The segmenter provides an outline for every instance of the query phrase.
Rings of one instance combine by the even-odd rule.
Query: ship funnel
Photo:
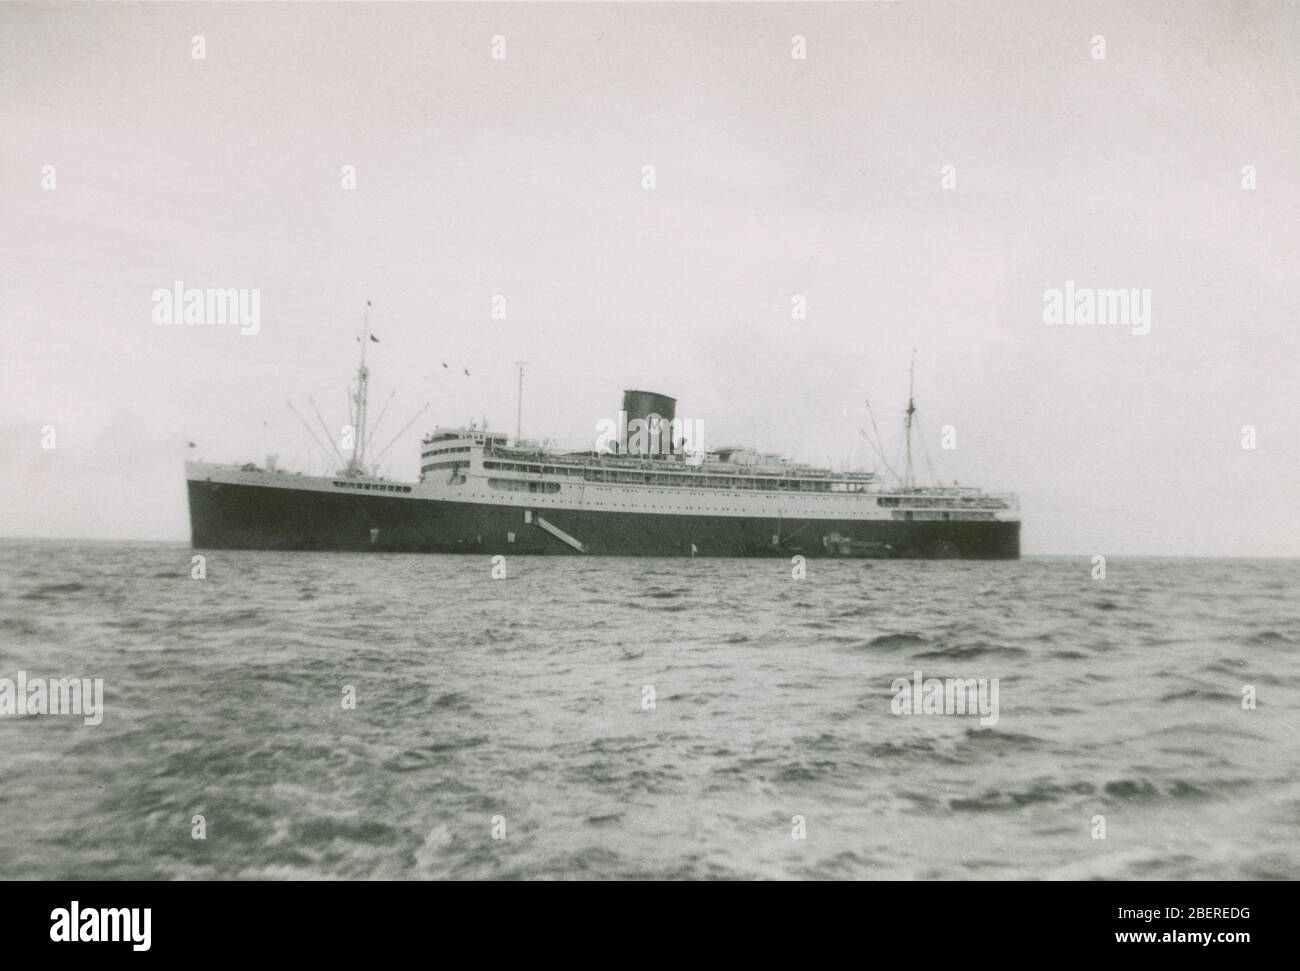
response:
[[[623,409],[629,431],[627,453],[631,455],[664,455],[675,451],[671,430],[671,424],[675,418],[676,399],[659,393],[637,390],[624,390]],[[635,434],[636,428],[632,423],[639,419],[643,422],[648,422],[653,418],[659,418],[659,423],[653,434],[640,436]]]

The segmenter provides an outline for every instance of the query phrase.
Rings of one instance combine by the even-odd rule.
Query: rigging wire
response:
[[[427,402],[424,407],[411,418],[385,447],[380,452],[373,461],[376,465],[383,456],[409,428],[413,425],[415,421],[429,409],[430,405]]]
[[[313,398],[309,397],[309,401],[319,422],[328,442],[329,442],[340,462],[346,465],[346,460],[342,455],[338,448],[335,444],[326,424]]]
[[[328,449],[322,444],[312,428],[293,406],[292,402],[287,401],[286,404],[307,431],[313,440],[321,450],[327,462],[332,462],[332,458]]]
[[[928,450],[927,437],[923,434],[921,437],[923,455],[927,469],[929,472],[932,485],[938,486],[939,482],[930,458]]]
[[[371,427],[366,437],[367,441],[372,440],[396,394],[395,388],[391,392],[380,413],[378,418]]]
[[[875,442],[866,434],[865,430],[859,430],[871,446],[888,472],[897,479],[898,475],[885,456],[882,449],[877,443],[882,441],[868,398],[864,399],[869,419],[876,436]]]

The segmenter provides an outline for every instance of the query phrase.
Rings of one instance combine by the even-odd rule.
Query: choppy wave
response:
[[[509,582],[493,581],[487,557],[208,553],[208,580],[190,579],[190,550],[177,545],[0,543],[0,677],[103,678],[106,712],[98,727],[68,716],[0,716],[0,877],[305,878],[998,878],[1014,876],[1209,879],[1300,879],[1300,660],[1300,562],[1128,560],[1115,583],[1092,580],[1090,559],[1046,558],[994,564],[814,561],[801,581],[779,560],[510,559]],[[997,723],[970,714],[895,713],[916,679],[999,681]],[[201,815],[207,839],[192,838]]]

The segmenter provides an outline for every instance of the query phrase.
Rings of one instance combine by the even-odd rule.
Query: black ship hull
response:
[[[202,549],[296,550],[500,554],[552,554],[630,556],[788,556],[898,559],[1015,559],[1019,558],[1019,521],[822,520],[644,513],[546,508],[526,515],[524,507],[378,495],[349,495],[315,490],[222,483],[190,479],[188,485],[193,547]]]

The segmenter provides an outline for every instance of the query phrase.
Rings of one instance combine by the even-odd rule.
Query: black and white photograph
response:
[[[112,887],[318,885],[472,882],[881,882],[1015,886],[1178,884],[1202,894],[1137,895],[1077,930],[1111,942],[1250,943],[1251,918],[1237,887],[1300,879],[1300,4],[1286,0],[771,2],[308,2],[3,2],[0,22],[0,881],[58,891],[23,936],[147,951],[168,922],[115,900]]]

